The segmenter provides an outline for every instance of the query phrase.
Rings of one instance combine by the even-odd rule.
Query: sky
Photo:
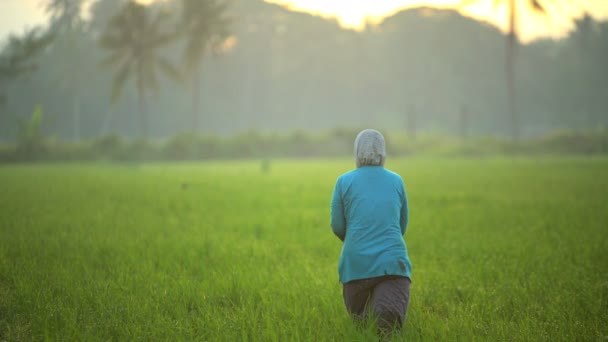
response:
[[[363,28],[366,18],[373,22],[378,22],[384,17],[408,7],[427,6],[446,8],[461,8],[464,14],[480,20],[487,21],[504,30],[507,28],[507,21],[506,0],[501,1],[503,5],[496,5],[501,0],[467,0],[471,4],[462,9],[463,0],[322,0],[265,0],[274,3],[284,4],[294,9],[309,11],[323,16],[336,17],[343,26],[358,29]],[[557,38],[565,35],[573,26],[571,19],[581,16],[585,11],[599,19],[608,19],[608,0],[539,0],[543,4],[550,7],[546,8],[548,15],[542,15],[530,10],[528,6],[529,0],[515,0],[520,18],[518,25],[521,39],[527,41],[541,37],[553,37]]]
[[[328,17],[335,17],[345,27],[355,29],[362,29],[367,18],[372,22],[378,22],[384,17],[405,8],[420,6],[429,6],[449,8],[456,8],[462,0],[266,0],[266,1],[285,5],[291,8]],[[567,19],[577,17],[585,11],[600,19],[608,19],[608,0],[544,0],[543,4],[557,4],[547,8],[550,15],[544,16],[534,13],[524,6],[527,0],[517,0],[520,10],[519,30],[521,39],[527,41],[541,37],[559,37],[565,35],[572,26],[571,21]],[[0,41],[10,33],[21,33],[26,29],[42,24],[46,20],[42,6],[43,0],[0,0]],[[505,6],[494,6],[495,0],[475,0],[472,4],[462,10],[464,14],[480,20],[487,21],[501,28],[506,30],[507,15]],[[142,2],[150,2],[155,0],[138,0]]]

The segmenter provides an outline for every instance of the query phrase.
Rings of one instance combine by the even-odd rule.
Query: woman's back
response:
[[[362,166],[341,176],[336,183],[335,196],[339,196],[332,203],[332,227],[345,227],[344,244],[339,265],[340,281],[344,283],[353,280],[386,275],[400,275],[409,277],[411,266],[407,256],[406,246],[402,236],[405,232],[408,212],[406,195],[401,177],[381,166]]]

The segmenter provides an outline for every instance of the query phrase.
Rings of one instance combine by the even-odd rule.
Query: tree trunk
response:
[[[143,87],[138,87],[138,105],[139,109],[141,137],[143,140],[147,140],[148,136],[148,130],[147,113],[145,99],[145,92]]]
[[[407,122],[409,134],[411,139],[415,141],[417,128],[416,126],[417,116],[416,110],[414,106],[413,106],[409,109],[408,116],[408,122]]]
[[[147,140],[148,136],[147,110],[145,100],[145,85],[143,81],[143,75],[144,71],[142,65],[139,65],[138,68],[137,82],[138,102],[140,120],[141,136],[142,140]]]
[[[80,99],[77,93],[73,97],[73,104],[72,102],[73,108],[73,140],[76,141],[80,141],[81,136],[80,131]]]
[[[468,112],[467,107],[468,106],[464,105],[461,107],[460,114],[460,131],[462,140],[466,140],[468,137]]]
[[[508,99],[508,109],[510,114],[511,134],[513,141],[519,140],[519,119],[517,110],[515,76],[515,65],[517,42],[516,9],[516,0],[510,0],[509,5],[509,32],[507,37],[507,41],[505,67]]]
[[[199,133],[199,128],[200,130],[199,123],[200,106],[201,88],[201,67],[197,66],[194,70],[192,77],[192,118],[191,127],[192,133],[196,134]]]
[[[103,122],[98,135],[102,137],[107,135],[110,128],[111,128],[113,119],[113,107],[111,104],[106,111]]]

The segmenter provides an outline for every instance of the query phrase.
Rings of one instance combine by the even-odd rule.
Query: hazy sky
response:
[[[422,6],[429,6],[449,8],[456,8],[464,2],[459,0],[312,0],[265,0],[271,2],[285,4],[293,8],[310,11],[321,15],[337,17],[344,27],[361,28],[367,17],[373,22],[402,9],[409,7]],[[579,17],[585,10],[597,18],[608,18],[608,0],[540,0],[542,4],[549,6],[546,11],[551,15],[544,16],[534,12],[527,6],[530,0],[516,0],[520,17],[519,23],[520,33],[523,40],[528,40],[541,36],[552,36],[557,37],[566,33],[573,26],[568,18]],[[469,0],[471,4],[462,11],[467,15],[489,22],[505,30],[507,26],[507,13],[505,4],[507,0],[502,1],[503,6],[495,5],[496,0],[481,0],[473,1]]]
[[[352,28],[361,28],[366,18],[376,21],[403,8],[422,5],[442,7],[454,7],[462,0],[313,0],[266,0],[266,1],[284,4],[296,9],[308,11],[325,16],[337,17],[344,26]],[[566,18],[579,16],[584,9],[598,18],[608,18],[608,0],[544,0],[544,4],[558,4],[548,8],[550,16],[541,16],[533,13],[524,5],[530,0],[517,0],[521,10],[519,25],[522,39],[527,40],[540,36],[557,36],[565,34],[571,25]],[[45,21],[45,17],[41,5],[45,0],[0,0],[0,41],[10,32],[21,32],[27,27],[32,27]],[[476,18],[488,21],[502,28],[506,27],[506,11],[505,6],[493,6],[494,0],[479,0],[474,4],[469,6],[464,12]],[[153,0],[141,0],[141,2],[149,2]]]

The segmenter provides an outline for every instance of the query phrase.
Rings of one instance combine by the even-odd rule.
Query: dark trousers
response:
[[[411,282],[409,278],[400,276],[384,276],[373,278],[356,280],[343,284],[343,295],[346,308],[351,315],[356,319],[366,320],[370,314],[376,319],[376,323],[380,332],[385,333],[390,331],[394,328],[399,329],[405,320],[409,299],[410,286]]]

